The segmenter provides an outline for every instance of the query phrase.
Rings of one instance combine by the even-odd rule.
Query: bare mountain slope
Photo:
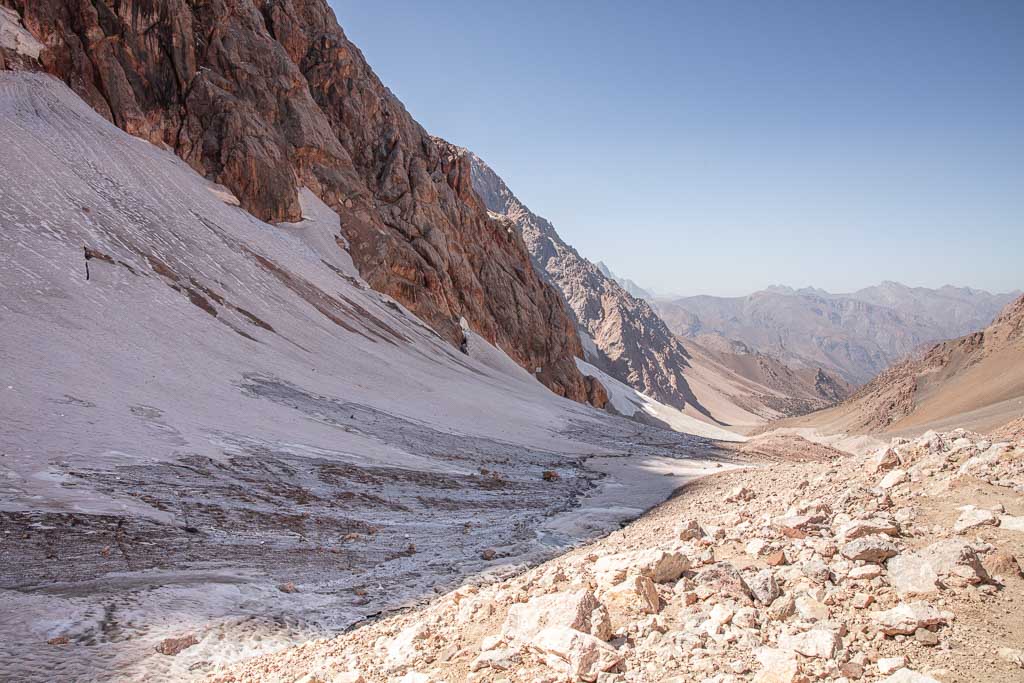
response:
[[[830,431],[906,432],[945,428],[954,424],[981,431],[992,430],[1024,415],[1024,296],[1007,306],[988,327],[981,331],[936,345],[920,358],[903,362],[882,373],[845,402],[831,409],[810,415],[793,422]]]
[[[271,225],[240,209],[230,192],[203,179],[178,157],[113,127],[59,81],[44,74],[0,72],[0,347],[3,351],[0,425],[0,681],[199,680],[229,661],[339,629],[476,573],[547,556],[580,539],[608,530],[656,503],[704,466],[685,458],[714,453],[708,441],[631,422],[556,396],[505,354],[476,334],[463,355],[395,300],[368,287],[344,248],[338,216],[309,191],[300,192],[301,221]],[[197,641],[175,657],[157,653],[165,638],[187,638]]]
[[[197,172],[228,187],[257,219],[280,221],[300,219],[299,190],[305,186],[341,216],[341,233],[348,239],[355,264],[370,286],[397,299],[454,345],[461,341],[460,318],[528,369],[541,368],[540,379],[558,394],[585,401],[588,390],[573,361],[581,352],[578,336],[557,295],[536,275],[521,239],[490,218],[471,187],[468,160],[454,146],[430,136],[374,74],[357,47],[348,40],[325,0],[215,0],[199,3],[184,0],[67,2],[60,0],[0,0],[19,14],[32,36],[0,46],[0,68],[41,68],[63,80],[97,112],[131,134],[171,149]]]
[[[992,294],[971,289],[946,287],[936,290],[906,287],[895,283],[887,283],[848,294],[832,294],[819,289],[795,289],[777,286],[743,297],[698,296],[655,301],[655,308],[673,331],[686,337],[697,337],[710,334],[738,340],[752,349],[774,356],[790,365],[814,369],[821,367],[838,372],[850,383],[863,384],[895,362],[903,359],[930,343],[962,335],[981,328],[1005,305],[1014,298],[1014,294]]]
[[[689,341],[683,343],[656,314],[648,302],[630,293],[603,263],[593,264],[562,240],[551,223],[528,209],[486,163],[471,153],[473,185],[490,211],[510,218],[522,234],[537,267],[560,290],[586,337],[596,344],[588,359],[614,378],[663,403],[679,408],[689,415],[728,425],[750,425],[787,415],[798,414],[823,407],[846,395],[841,382],[830,377],[821,381],[804,371],[794,372],[776,360],[761,356],[756,358],[727,351],[710,352]]]
[[[537,267],[561,292],[579,324],[594,341],[602,357],[595,361],[613,376],[657,400],[683,410],[693,411],[710,419],[711,413],[697,401],[687,383],[685,371],[689,364],[689,354],[646,302],[631,295],[613,279],[562,240],[550,222],[529,210],[486,163],[474,154],[469,152],[473,185],[489,210],[512,220],[525,242]]]

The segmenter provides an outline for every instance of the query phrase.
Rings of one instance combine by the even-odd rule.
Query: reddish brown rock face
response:
[[[457,319],[464,315],[473,329],[532,371],[555,392],[576,400],[587,400],[588,390],[572,359],[581,353],[580,341],[556,293],[536,275],[521,237],[507,224],[491,219],[471,186],[469,161],[457,147],[428,135],[377,78],[357,48],[345,36],[324,0],[121,0],[0,0],[19,14],[26,28],[46,46],[38,58],[42,68],[62,79],[100,113],[130,133],[172,149],[196,171],[232,189],[244,208],[268,223],[299,220],[298,190],[305,185],[339,213],[354,261],[371,286],[394,297],[454,344],[462,338]],[[25,58],[0,51],[0,63],[9,68],[24,67]]]

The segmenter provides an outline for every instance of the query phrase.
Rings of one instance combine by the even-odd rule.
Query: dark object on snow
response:
[[[555,471],[551,470],[548,470],[543,472],[542,476],[545,481],[556,481],[560,478],[559,474]]]
[[[83,247],[84,252],[85,264],[86,278],[87,282],[90,279],[89,262],[93,255],[91,251],[88,247]]]

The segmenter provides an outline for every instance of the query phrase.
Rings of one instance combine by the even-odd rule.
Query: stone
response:
[[[800,666],[795,651],[785,649],[762,647],[756,651],[755,656],[762,668],[753,677],[753,683],[796,683],[800,676]]]
[[[778,646],[783,649],[789,649],[808,657],[822,659],[833,659],[842,645],[842,641],[838,633],[830,630],[816,629],[796,634],[781,634],[778,639]]]
[[[508,670],[520,664],[521,658],[518,651],[510,648],[499,648],[485,651],[480,653],[470,664],[470,671],[475,672],[487,668],[499,670]]]
[[[999,519],[999,526],[1001,530],[1019,532],[1024,533],[1024,516],[1015,516],[1003,514]]]
[[[786,555],[783,550],[778,550],[766,556],[765,561],[769,566],[781,566],[788,563]]]
[[[763,605],[769,605],[779,596],[781,592],[775,579],[774,574],[770,569],[763,569],[747,580],[747,584],[750,591],[754,598]]]
[[[557,626],[569,628],[593,635],[603,640],[612,636],[606,610],[589,590],[581,590],[572,592],[558,592],[534,597],[525,603],[517,603],[511,606],[501,630],[502,636],[512,641],[529,642],[533,635],[545,628]]]
[[[999,518],[992,511],[979,508],[972,506],[966,506],[959,517],[956,521],[953,528],[955,533],[959,534],[963,534],[970,530],[983,526],[995,526],[999,524]]]
[[[795,612],[795,600],[792,595],[783,595],[778,598],[768,607],[767,612],[769,619],[776,621],[783,621]]]
[[[973,548],[965,542],[955,539],[946,539],[932,544],[916,552],[904,554],[889,560],[887,564],[890,582],[900,596],[919,595],[927,595],[937,592],[942,585],[954,586],[975,585],[989,580],[989,576]]]
[[[898,670],[907,666],[907,659],[903,656],[893,657],[881,658],[877,660],[876,664],[881,675],[888,675]]]
[[[592,682],[597,681],[599,673],[610,670],[622,660],[616,649],[594,636],[564,626],[546,627],[534,635],[530,641],[530,647],[540,653],[548,666],[560,671],[573,680]]]
[[[932,631],[922,627],[916,630],[914,636],[916,641],[922,645],[930,647],[938,645],[939,641],[938,635]]]
[[[660,608],[660,599],[654,583],[649,577],[638,575],[628,577],[622,582],[605,591],[602,595],[603,604],[610,610],[617,610],[631,613],[656,614]]]
[[[724,501],[732,503],[738,502],[748,501],[754,498],[755,493],[745,486],[739,486],[731,491]]]
[[[876,517],[866,520],[854,520],[841,525],[836,532],[836,536],[840,542],[848,542],[862,537],[874,535],[881,535],[898,536],[898,529],[894,523],[883,518]]]
[[[829,610],[828,606],[807,595],[801,595],[795,599],[795,609],[802,619],[809,621],[823,621],[829,619]]]
[[[893,608],[871,614],[871,618],[885,635],[913,635],[917,629],[945,625],[953,619],[952,613],[945,611],[941,611],[922,601],[908,603],[901,603]]]
[[[704,567],[695,575],[694,582],[698,587],[708,590],[712,594],[730,597],[745,604],[750,604],[752,596],[750,590],[739,571],[731,564],[726,561]]]
[[[851,560],[878,563],[899,554],[899,548],[887,535],[877,534],[878,535],[863,536],[844,544],[840,551],[843,556]]]
[[[346,671],[342,672],[334,673],[329,680],[329,683],[366,683],[366,680],[359,671]]]
[[[1024,650],[1018,648],[1002,647],[997,650],[997,656],[1002,660],[1010,663],[1020,668],[1024,668]]]
[[[879,488],[883,490],[888,490],[908,480],[908,473],[902,469],[894,469],[886,474],[881,480],[878,485]]]
[[[847,578],[854,580],[869,580],[877,577],[881,575],[882,571],[881,567],[875,564],[868,564],[852,568],[847,575]]]
[[[657,584],[678,579],[691,565],[689,559],[680,552],[652,548],[643,550],[620,553],[599,558],[593,565],[593,571],[602,583],[613,585],[622,582],[628,574],[635,573],[649,578]]]
[[[402,668],[414,660],[419,654],[419,644],[429,636],[429,628],[424,624],[418,623],[408,626],[400,631],[398,635],[386,643],[385,648],[386,656],[383,664],[387,670],[392,671]]]
[[[803,563],[800,567],[802,574],[813,581],[820,583],[824,583],[830,580],[831,576],[831,572],[828,565],[824,561],[817,557],[815,557]]]
[[[879,450],[871,460],[871,471],[874,473],[888,472],[898,467],[901,463],[898,455],[894,449],[888,447]]]
[[[865,609],[874,603],[874,597],[872,594],[859,592],[855,594],[851,600],[852,606],[857,609]]]
[[[174,656],[187,649],[199,643],[199,641],[194,634],[188,634],[183,636],[166,638],[161,641],[156,647],[156,651],[161,654],[169,656]]]
[[[676,535],[678,539],[683,541],[700,539],[703,535],[703,531],[696,519],[685,519],[676,528]]]

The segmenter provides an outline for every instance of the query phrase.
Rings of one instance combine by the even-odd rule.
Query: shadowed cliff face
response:
[[[202,3],[168,0],[95,1],[71,0],[0,0],[0,5],[15,9],[28,31],[45,46],[38,58],[39,67],[61,78],[93,108],[127,132],[168,147],[200,173],[230,188],[249,212],[271,223],[301,219],[298,190],[305,185],[337,212],[354,261],[371,286],[396,298],[453,344],[461,339],[458,317],[464,316],[473,329],[531,370],[541,368],[540,379],[556,393],[578,400],[587,399],[587,386],[573,363],[582,350],[574,327],[555,292],[536,275],[521,237],[505,223],[491,219],[472,188],[468,161],[460,149],[427,134],[374,74],[359,51],[346,37],[324,0],[214,0]],[[36,61],[7,48],[0,48],[0,64],[5,68],[31,68]]]

